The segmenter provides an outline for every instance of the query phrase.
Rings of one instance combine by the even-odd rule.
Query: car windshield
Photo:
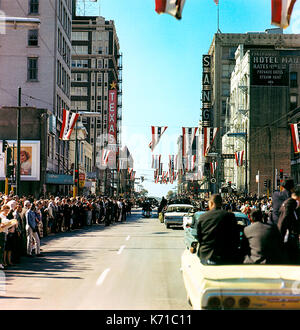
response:
[[[177,206],[171,205],[173,206],[169,206],[167,209],[167,212],[188,212],[192,210],[192,206]]]

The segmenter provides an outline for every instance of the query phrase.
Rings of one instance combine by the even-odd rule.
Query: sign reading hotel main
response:
[[[294,62],[293,57],[287,56],[285,52],[275,51],[251,51],[251,86],[288,86],[289,82],[289,64]]]
[[[203,127],[211,127],[211,122],[210,118],[211,118],[212,98],[212,94],[211,73],[211,56],[209,55],[203,55],[202,65],[203,69],[202,84],[202,123]]]
[[[109,109],[108,113],[109,117],[108,120],[108,144],[112,145],[116,145],[117,141],[117,91],[116,84],[114,81],[111,85],[111,89],[109,91],[109,96],[108,94],[109,99],[109,103],[108,105]]]

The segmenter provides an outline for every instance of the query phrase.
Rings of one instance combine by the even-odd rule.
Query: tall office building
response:
[[[239,45],[243,45],[244,52],[257,49],[264,50],[299,50],[300,44],[300,38],[299,34],[283,34],[281,29],[271,29],[264,32],[260,32],[240,34],[230,34],[216,33],[211,44],[207,54],[210,55],[210,63],[209,67],[210,79],[209,83],[210,93],[205,95],[205,99],[202,95],[202,101],[209,101],[209,119],[208,126],[220,128],[220,132],[216,137],[215,142],[211,151],[218,153],[221,162],[221,156],[223,152],[222,147],[222,137],[229,128],[226,119],[230,113],[231,109],[230,98],[230,83],[231,75],[235,67],[235,53]],[[224,179],[223,166],[218,166],[218,175],[220,179],[217,183],[219,189]],[[292,106],[299,106],[299,98],[297,98],[293,89],[291,89],[290,101],[296,103]],[[244,86],[240,86],[241,93]],[[203,117],[201,125],[205,122]],[[204,106],[201,113],[204,114]],[[210,99],[207,99],[207,95],[209,95]],[[203,68],[203,72],[207,69]]]
[[[72,32],[72,40],[73,52],[72,57],[71,108],[74,110],[82,110],[90,112],[96,112],[99,116],[95,118],[82,116],[82,121],[87,130],[87,138],[89,142],[93,147],[93,168],[97,175],[102,185],[101,192],[112,192],[112,188],[116,188],[117,164],[118,151],[121,144],[122,88],[122,57],[114,21],[109,21],[102,17],[96,16],[76,16],[75,9],[73,13]],[[103,149],[112,148],[116,155],[115,162],[109,169],[104,170],[102,159]]]
[[[60,140],[59,136],[62,120],[63,108],[69,109],[71,105],[70,97],[71,77],[71,39],[72,5],[71,0],[44,1],[38,0],[1,0],[0,9],[6,16],[25,17],[34,17],[39,18],[41,23],[39,29],[7,29],[5,33],[0,35],[0,72],[0,98],[2,106],[18,106],[18,87],[22,87],[21,105],[39,108],[48,109],[48,129],[46,146],[47,150],[46,173],[51,174],[62,174],[69,173],[70,165],[68,158],[68,143]],[[43,179],[48,191],[56,192],[58,182],[47,185],[47,177]],[[64,191],[64,185],[57,189]]]

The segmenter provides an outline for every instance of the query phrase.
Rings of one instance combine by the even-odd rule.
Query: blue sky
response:
[[[179,21],[167,14],[158,15],[155,11],[155,0],[100,0],[100,15],[109,20],[114,20],[123,56],[123,121],[122,125],[123,141],[132,153],[135,161],[136,176],[144,175],[147,179],[142,185],[149,191],[149,195],[162,196],[176,186],[153,184],[153,171],[151,167],[151,152],[148,145],[151,140],[150,125],[169,126],[154,152],[162,154],[165,170],[167,166],[167,159],[169,154],[173,154],[177,151],[176,141],[181,132],[181,126],[198,126],[201,103],[202,55],[207,53],[214,34],[217,30],[217,7],[213,0],[186,0],[183,12],[183,18]],[[271,25],[271,0],[220,0],[220,30],[224,33],[239,33],[264,31],[269,28],[276,27]],[[299,33],[300,27],[300,0],[295,6],[290,27],[283,33]]]

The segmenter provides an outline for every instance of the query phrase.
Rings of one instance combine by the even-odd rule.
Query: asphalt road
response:
[[[0,309],[55,310],[191,310],[186,300],[186,294],[180,270],[180,258],[184,248],[183,235],[183,229],[166,229],[165,225],[160,223],[158,218],[141,218],[141,211],[134,210],[126,222],[114,224],[108,227],[101,224],[67,233],[62,233],[42,239],[42,252],[45,257],[37,258],[22,258],[22,263],[6,270],[0,279]]]

